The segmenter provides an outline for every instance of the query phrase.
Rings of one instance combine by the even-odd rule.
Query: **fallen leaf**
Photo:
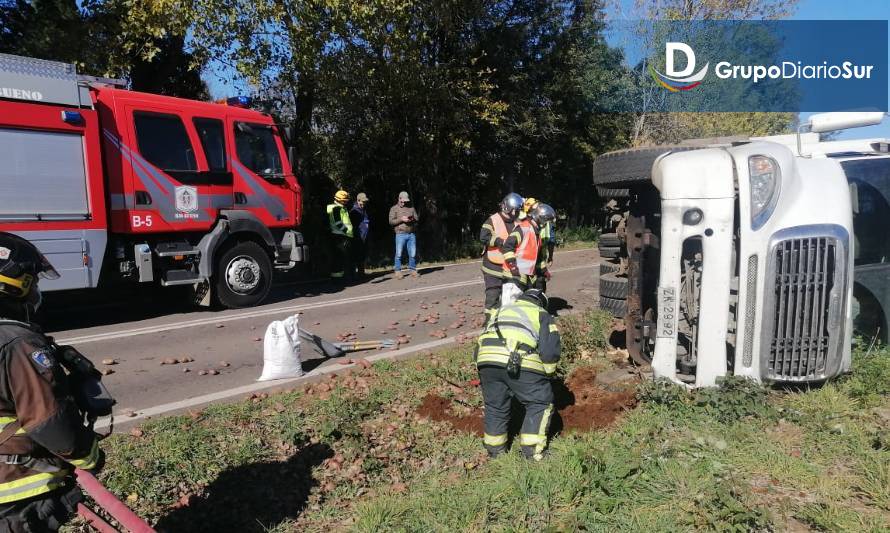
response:
[[[317,321],[312,324],[316,326],[317,326],[321,324],[319,321]]]
[[[184,372],[182,373],[187,373],[191,371],[188,367],[183,367],[182,371]]]
[[[134,493],[132,493],[128,495],[126,499],[128,503],[133,503],[137,502],[139,498],[138,494]]]
[[[207,370],[201,370],[197,373],[202,376],[203,376],[208,374]]]
[[[105,368],[100,371],[100,373],[104,376],[105,376],[113,374],[115,372],[113,369],[109,368]]]
[[[360,358],[355,361],[357,365],[358,365],[364,368],[370,368],[373,364],[366,359],[362,358]]]
[[[211,369],[206,372],[211,375],[218,375],[220,372],[218,370],[214,369]]]
[[[229,362],[225,361],[222,361],[218,364],[223,367],[227,367],[231,366]]]
[[[224,328],[225,326],[224,324],[218,323],[217,325],[216,323],[216,328]]]
[[[103,359],[102,362],[102,364],[107,365],[114,365],[118,363],[115,359]]]
[[[164,358],[160,363],[160,365],[170,365],[177,364],[179,360],[172,358]]]
[[[348,365],[353,363],[353,361],[354,360],[346,358],[348,359],[338,359],[338,364],[343,365]]]
[[[253,340],[257,342],[259,342],[263,340],[261,337],[255,337]]]

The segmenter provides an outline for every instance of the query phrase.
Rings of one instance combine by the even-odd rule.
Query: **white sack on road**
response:
[[[501,307],[514,303],[523,292],[519,286],[511,282],[506,282],[502,284]]]
[[[264,362],[263,371],[258,381],[263,381],[299,377],[303,375],[300,356],[300,345],[298,325],[298,316],[293,316],[281,321],[273,321],[267,328],[264,339]]]

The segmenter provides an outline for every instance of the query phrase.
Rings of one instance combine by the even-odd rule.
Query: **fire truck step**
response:
[[[166,271],[161,281],[161,286],[185,285],[192,284],[204,281],[204,279],[198,274],[189,270],[181,269],[175,269]]]
[[[155,252],[158,257],[187,256],[198,255],[200,254],[200,250],[185,242],[167,242],[163,243],[159,243],[155,248]]]

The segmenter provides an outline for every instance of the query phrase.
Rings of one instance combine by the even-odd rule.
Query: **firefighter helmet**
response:
[[[18,236],[0,231],[0,295],[16,299],[26,299],[31,291],[36,287],[36,280],[38,276],[49,279],[58,279],[59,274],[37,248],[28,241]]]
[[[523,210],[530,215],[533,209],[539,204],[538,200],[533,197],[529,197],[524,200],[523,206]]]
[[[549,299],[546,294],[541,289],[529,289],[524,292],[520,299],[531,302],[546,310],[549,308]]]
[[[531,213],[533,220],[540,226],[546,223],[555,221],[556,217],[555,210],[547,204],[542,203],[538,203]]]
[[[344,203],[349,201],[350,197],[349,193],[344,190],[338,190],[334,196],[334,200],[339,203]]]
[[[513,219],[517,217],[523,205],[523,198],[519,195],[515,193],[510,193],[503,198],[500,208],[502,213]]]

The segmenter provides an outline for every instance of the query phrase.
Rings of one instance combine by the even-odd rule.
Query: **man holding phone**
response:
[[[396,280],[403,278],[401,258],[403,252],[407,247],[408,259],[408,268],[412,277],[417,277],[416,264],[416,242],[415,231],[419,218],[415,209],[410,204],[410,199],[407,191],[401,191],[398,196],[398,202],[390,209],[389,222],[394,229],[395,235],[395,251],[394,268]]]

